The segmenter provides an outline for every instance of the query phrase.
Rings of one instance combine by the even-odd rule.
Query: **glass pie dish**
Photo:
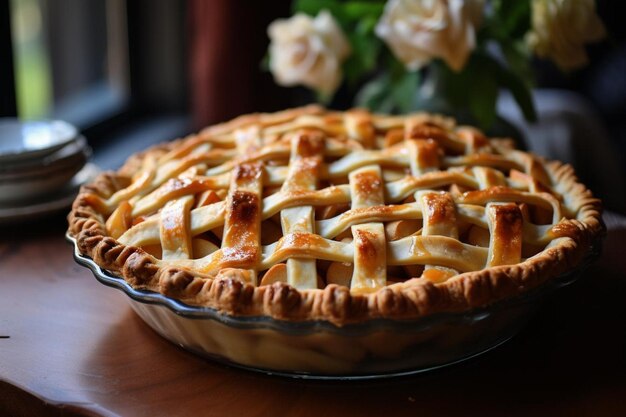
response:
[[[322,320],[299,322],[282,321],[267,317],[237,317],[222,313],[212,308],[188,305],[178,300],[153,291],[135,289],[124,280],[103,269],[90,258],[80,253],[75,239],[68,233],[65,238],[74,245],[74,257],[77,263],[90,269],[100,283],[120,290],[127,296],[131,306],[141,319],[161,336],[186,350],[225,364],[265,373],[300,378],[329,379],[362,379],[392,377],[420,373],[459,363],[492,350],[517,334],[549,294],[576,281],[600,253],[601,240],[597,239],[586,256],[576,269],[552,279],[543,285],[520,295],[483,307],[460,313],[444,313],[407,321],[375,319],[360,323],[341,326]]]
[[[133,308],[155,331],[186,349],[242,366],[277,373],[326,377],[369,377],[417,372],[457,362],[490,349],[515,334],[536,307],[540,295],[571,281],[595,250],[594,242],[603,235],[601,202],[579,181],[571,166],[515,149],[511,140],[488,137],[478,129],[457,124],[452,118],[421,113],[398,116],[374,114],[359,108],[343,112],[311,106],[278,112],[246,115],[184,138],[155,146],[130,157],[118,171],[103,173],[81,189],[68,216],[70,237],[74,239],[77,259],[92,269],[101,282],[121,288],[131,299]]]

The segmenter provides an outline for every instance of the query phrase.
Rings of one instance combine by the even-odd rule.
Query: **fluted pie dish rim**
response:
[[[104,285],[119,290],[135,302],[156,305],[166,308],[177,315],[193,320],[207,319],[220,321],[227,325],[245,328],[260,327],[289,332],[315,332],[321,329],[348,336],[353,332],[358,333],[375,331],[378,327],[405,329],[418,332],[421,327],[427,327],[437,322],[453,321],[470,323],[482,320],[488,315],[494,314],[515,304],[536,303],[554,291],[572,284],[582,277],[586,269],[596,261],[601,252],[603,236],[598,236],[578,266],[562,274],[540,286],[494,303],[462,311],[437,313],[412,319],[377,318],[338,326],[331,321],[321,320],[294,321],[276,319],[270,316],[243,316],[231,315],[210,307],[187,304],[180,300],[151,290],[134,288],[128,281],[104,269],[89,257],[81,253],[76,239],[68,232],[65,236],[66,241],[73,247],[73,258],[80,265],[90,270],[97,281]]]

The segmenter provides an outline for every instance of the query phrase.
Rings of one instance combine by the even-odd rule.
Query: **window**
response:
[[[52,0],[11,0],[11,20],[18,115],[23,118],[53,117],[63,119],[80,126],[88,126],[98,120],[112,115],[122,110],[128,101],[128,42],[126,28],[125,2],[121,0]]]
[[[0,116],[17,116],[21,118],[59,118],[79,126],[98,156],[100,149],[118,164],[139,145],[144,146],[188,133],[191,124],[188,115],[186,72],[187,47],[186,3],[160,0],[0,0]],[[103,168],[115,167],[106,162]],[[111,150],[110,143],[120,148]],[[132,142],[127,138],[132,130]]]

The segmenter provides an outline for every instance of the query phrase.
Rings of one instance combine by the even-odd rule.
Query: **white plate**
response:
[[[20,121],[13,118],[2,118],[0,121],[0,162],[7,163],[20,160],[39,158],[56,150],[74,140],[78,134],[77,129],[66,122],[57,120]]]
[[[14,206],[0,205],[0,224],[6,224],[10,222],[19,222],[33,219],[57,212],[61,210],[69,208],[76,197],[81,185],[94,179],[100,170],[95,164],[87,163],[82,170],[77,173],[68,184],[56,193],[47,197],[45,201],[33,201],[21,206]]]
[[[69,182],[84,166],[92,150],[87,147],[85,139],[81,137],[80,141],[71,143],[62,149],[42,159],[43,162],[56,155],[55,159],[50,159],[47,164],[34,165],[12,170],[6,170],[0,166],[0,206],[21,206],[30,201],[37,200],[42,201],[48,196],[55,194]]]
[[[36,175],[45,175],[56,170],[62,169],[65,167],[77,165],[82,166],[86,163],[87,159],[91,154],[91,149],[88,145],[86,139],[81,135],[59,149],[39,158],[25,160],[11,161],[0,161],[0,182],[4,182],[8,179],[16,179]]]

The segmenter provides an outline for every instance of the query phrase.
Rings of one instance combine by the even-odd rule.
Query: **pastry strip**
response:
[[[516,264],[521,261],[521,257],[523,237],[523,220],[521,211],[517,204],[511,203],[489,203],[486,208],[489,224],[490,236],[489,255],[486,267]]]
[[[293,194],[303,191],[315,190],[323,159],[323,147],[324,137],[320,131],[300,131],[291,138],[291,152],[289,173],[281,191],[287,195]],[[281,225],[285,236],[295,233],[314,233],[315,226],[314,209],[310,204],[302,206],[284,209],[281,213]],[[293,258],[287,260],[287,282],[292,286],[298,289],[317,288],[317,276],[316,261],[312,259],[303,259]]]
[[[417,192],[417,198],[421,202],[423,213],[423,225],[422,236],[431,236],[436,235],[448,237],[458,240],[457,213],[455,203],[449,193],[443,192]],[[434,265],[426,264],[424,271],[423,276],[428,279],[435,282],[441,282],[457,274],[459,272],[446,266]]]
[[[191,235],[189,232],[189,213],[194,201],[193,196],[185,196],[179,199],[167,202],[161,212],[160,219],[160,237],[162,252],[162,259],[166,261],[181,259],[188,259],[192,257],[192,252]]]
[[[256,269],[261,257],[260,238],[263,168],[262,163],[240,164],[233,173],[231,188],[227,197],[224,230],[221,249],[220,267],[247,269],[251,270],[249,274],[244,275],[250,278],[252,284],[256,285]]]
[[[357,292],[372,292],[386,285],[386,242],[383,224],[379,222],[370,222],[351,226],[354,248],[354,269],[351,282],[351,288]],[[374,165],[364,167],[353,172],[349,176],[349,180],[352,199],[352,209],[356,210],[367,207],[384,207],[384,184],[380,167]]]

